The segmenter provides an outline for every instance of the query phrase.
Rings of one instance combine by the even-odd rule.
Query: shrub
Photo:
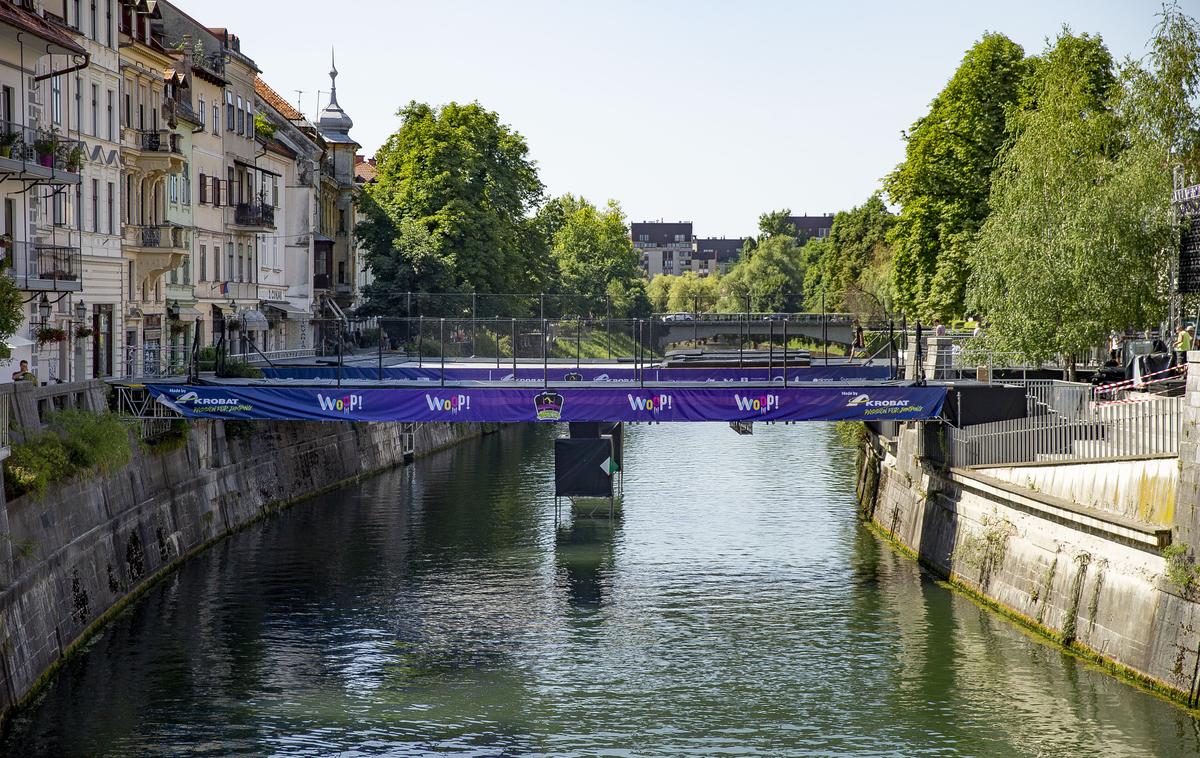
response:
[[[128,424],[115,414],[72,410],[55,413],[49,418],[47,431],[27,438],[25,442],[13,446],[10,457],[4,461],[6,493],[11,498],[29,493],[42,494],[49,483],[68,480],[79,473],[106,472],[129,463],[132,453]]]
[[[242,361],[228,361],[227,359],[217,372],[219,377],[244,378],[262,378],[263,374],[260,369]]]
[[[48,421],[49,430],[60,438],[72,464],[77,472],[110,471],[128,463],[132,453],[129,434],[129,425],[117,415],[108,412],[100,413],[86,411],[68,410],[53,414]]]
[[[66,448],[57,434],[41,434],[21,444],[14,445],[10,455],[4,462],[6,497],[11,500],[27,493],[42,494],[49,483],[72,475],[74,471]]]

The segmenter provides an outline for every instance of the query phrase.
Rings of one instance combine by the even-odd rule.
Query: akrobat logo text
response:
[[[364,408],[363,396],[358,394],[349,394],[339,397],[327,396],[319,392],[317,396],[320,408],[324,411],[332,411],[347,414],[347,415],[355,411],[360,411]]]
[[[471,397],[465,394],[451,395],[448,397],[444,397],[426,394],[425,397],[430,411],[444,412],[454,414],[470,409],[471,401]]]
[[[657,413],[664,410],[670,410],[672,406],[672,396],[669,394],[663,394],[648,396],[641,396],[630,394],[626,395],[631,409],[635,411],[641,411],[653,413]]]
[[[776,394],[766,394],[756,397],[749,397],[736,394],[734,396],[737,406],[740,411],[756,411],[764,414],[772,410],[778,410],[780,406],[780,397]]]

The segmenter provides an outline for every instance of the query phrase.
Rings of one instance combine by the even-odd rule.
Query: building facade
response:
[[[651,279],[661,274],[676,275],[690,268],[694,237],[691,222],[666,223],[662,222],[636,222],[631,224],[631,234],[634,246],[640,254],[642,267],[647,277]]]

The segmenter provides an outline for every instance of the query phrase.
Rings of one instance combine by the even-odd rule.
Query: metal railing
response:
[[[116,409],[117,413],[136,422],[139,438],[144,441],[152,440],[170,431],[174,422],[182,417],[154,399],[145,388],[121,385],[115,385],[116,395]]]
[[[80,248],[67,246],[26,242],[10,242],[3,249],[4,263],[20,289],[31,290],[77,291],[81,289],[82,259]]]
[[[52,176],[65,174],[64,178],[77,179],[84,155],[83,141],[76,139],[71,139],[53,130],[40,129],[12,122],[0,121],[0,158],[22,162],[26,169],[49,170]]]
[[[149,152],[169,153],[182,154],[180,135],[172,133],[168,130],[149,130],[139,131],[135,130],[136,143],[142,151]]]
[[[242,352],[229,352],[226,357],[230,360],[241,361],[253,364],[262,364],[279,361],[307,357],[313,357],[318,354],[316,350],[312,348],[298,349],[268,350],[263,351],[249,350]]]
[[[274,226],[275,208],[269,204],[255,203],[238,203],[235,208],[235,223],[244,226]]]
[[[126,226],[130,242],[142,247],[157,248],[188,248],[187,230],[181,227],[166,224],[162,225],[138,226]]]
[[[167,345],[163,346],[152,346],[140,345],[125,348],[121,367],[123,376],[130,378],[158,378],[188,375],[190,352],[182,346]]]
[[[1050,461],[1078,462],[1130,457],[1178,455],[1183,415],[1183,397],[1148,396],[1107,403],[1094,402],[1073,391],[1049,386],[1041,399],[1031,394],[1032,401],[1044,412],[1023,418],[985,423],[958,428],[947,426],[950,462],[954,467],[1004,465]]]

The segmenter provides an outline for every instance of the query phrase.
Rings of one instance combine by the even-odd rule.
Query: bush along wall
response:
[[[70,480],[76,476],[105,473],[128,463],[132,454],[131,429],[129,423],[111,412],[101,413],[86,411],[69,410],[55,413],[48,419],[46,430],[39,434],[26,434],[24,442],[14,445],[10,457],[4,461],[5,493],[8,501],[26,494],[41,495],[50,483]]]

